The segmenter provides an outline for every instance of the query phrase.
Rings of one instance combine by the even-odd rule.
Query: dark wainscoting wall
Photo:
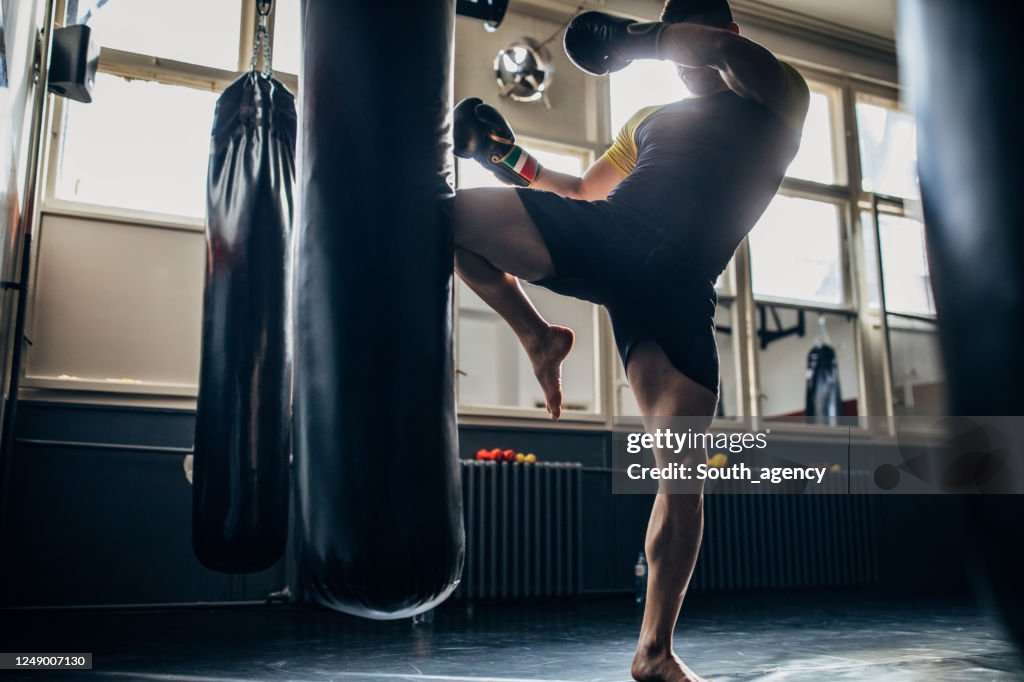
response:
[[[226,576],[202,568],[191,550],[191,490],[181,465],[193,438],[194,413],[189,411],[78,405],[26,401],[19,405],[16,446],[11,470],[9,522],[0,551],[0,606],[44,606],[181,603],[262,600],[294,581],[293,552],[269,570],[249,576]],[[723,497],[708,505],[708,524],[717,528],[705,538],[709,566],[699,566],[695,589],[781,588],[945,591],[966,589],[963,557],[967,538],[958,499],[950,497],[873,497],[869,532],[848,548],[867,569],[856,576],[843,572],[847,555],[833,555],[830,560],[846,578],[835,584],[827,575],[776,584],[758,575],[760,564],[743,553],[746,540],[732,544],[754,522],[765,524],[753,506],[741,515]],[[575,461],[584,465],[582,501],[582,579],[584,595],[621,594],[633,592],[633,566],[642,545],[651,496],[611,495],[611,435],[605,431],[460,427],[461,456],[470,457],[480,448],[500,447],[538,454],[545,461]],[[821,524],[812,502],[797,501],[797,512],[815,524],[818,539],[847,532],[840,514]],[[769,538],[760,551],[771,552],[776,542]],[[776,509],[773,520],[788,519]]]

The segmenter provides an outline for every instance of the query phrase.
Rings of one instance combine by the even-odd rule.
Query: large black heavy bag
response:
[[[295,471],[303,541],[303,565],[310,593],[324,606],[376,619],[409,616],[436,605],[454,590],[461,573],[464,548],[453,390],[452,298],[453,244],[447,212],[452,194],[449,122],[454,0],[425,0],[400,5],[360,0],[305,0],[300,145],[301,210],[297,229],[296,300]]]
[[[1020,197],[1020,151],[1024,146],[1024,128],[1021,124],[1024,92],[1017,84],[1024,51],[1015,21],[1007,21],[1006,4],[973,0],[900,0],[899,41],[901,76],[906,80],[909,105],[918,122],[918,162],[931,273],[950,397],[949,410],[955,416],[1024,415],[1024,357],[1020,345],[1024,327],[1024,207]],[[1024,523],[1024,495],[970,495],[964,497],[977,556],[990,602],[997,605],[1019,646],[1024,647],[1024,546],[1019,540]],[[1020,449],[1010,452],[1010,457],[1024,457]],[[1003,483],[1009,487],[1015,482],[1007,477]]]
[[[288,517],[292,358],[291,328],[289,323],[290,263],[295,165],[296,114],[294,97],[280,82],[250,72],[233,83],[217,101],[208,177],[207,238],[207,264],[204,297],[201,370],[194,452],[193,544],[196,555],[206,567],[225,572],[249,572],[265,569],[281,557],[286,542]]]

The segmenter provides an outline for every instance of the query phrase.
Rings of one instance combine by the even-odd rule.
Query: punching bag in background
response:
[[[452,315],[453,244],[448,213],[451,195],[450,115],[454,0],[423,0],[400,4],[354,0],[304,0],[300,146],[301,209],[297,230],[295,294],[295,429],[296,489],[301,520],[303,569],[309,591],[322,605],[369,618],[399,618],[434,607],[454,590],[461,573],[464,548],[455,420]]]
[[[814,346],[807,355],[807,378],[805,414],[808,422],[834,425],[838,423],[838,417],[842,416],[842,402],[837,357],[834,349],[829,345],[822,343]]]
[[[291,410],[292,345],[289,320],[290,262],[295,164],[296,116],[294,96],[270,75],[251,71],[229,86],[217,102],[208,175],[207,262],[203,315],[202,354],[194,456],[193,543],[196,555],[206,567],[225,572],[253,572],[269,567],[282,556],[287,536]]]
[[[842,404],[837,357],[835,350],[830,344],[826,321],[824,315],[818,315],[818,330],[816,344],[809,352],[807,360],[805,413],[807,422],[814,423],[836,425],[842,414]]]

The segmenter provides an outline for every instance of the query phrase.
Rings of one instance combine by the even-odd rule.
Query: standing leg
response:
[[[666,491],[663,483],[655,499],[645,541],[649,572],[646,601],[640,636],[631,671],[635,680],[658,682],[698,682],[702,679],[686,667],[673,652],[673,635],[682,603],[696,563],[703,531],[703,493],[675,493]],[[649,341],[636,345],[630,356],[627,374],[644,418],[644,427],[649,432],[672,426],[672,417],[697,417],[701,423],[693,425],[694,432],[708,430],[715,413],[717,398],[711,391],[676,370],[657,344]],[[656,449],[655,456],[659,468],[676,461],[691,466],[706,462],[707,452],[703,448],[677,453]]]
[[[543,390],[548,411],[555,420],[560,416],[562,398],[561,389],[561,364],[572,348],[574,337],[571,329],[550,324],[541,316],[524,292],[518,278],[534,280],[553,275],[554,267],[544,242],[514,190],[508,189],[477,189],[460,191],[456,196],[454,209],[455,261],[456,271],[466,284],[506,321],[519,340],[531,361],[536,376]]]

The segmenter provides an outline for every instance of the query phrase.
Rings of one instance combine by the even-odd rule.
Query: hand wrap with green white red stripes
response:
[[[500,158],[492,157],[492,162],[496,167],[495,172],[507,178],[514,184],[522,186],[529,186],[537,179],[542,167],[533,156],[517,145],[513,145],[506,155]]]

